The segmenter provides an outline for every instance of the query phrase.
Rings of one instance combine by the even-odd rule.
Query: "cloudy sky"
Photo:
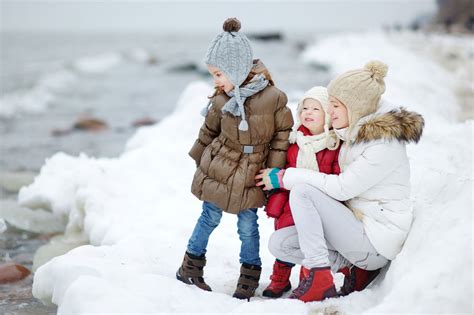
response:
[[[344,30],[350,29],[359,30],[378,27],[382,25],[407,24],[421,14],[433,14],[436,9],[435,0],[337,0],[291,1],[265,1],[261,0],[245,1],[201,1],[193,0],[183,1],[131,0],[127,1],[107,0],[48,0],[1,0],[1,30],[6,31],[69,31],[102,32],[144,31],[151,32],[206,32],[218,30],[227,16],[236,16],[241,20],[245,31],[262,31],[281,30],[285,31]]]

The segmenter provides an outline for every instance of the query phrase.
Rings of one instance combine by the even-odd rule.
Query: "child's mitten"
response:
[[[272,169],[268,169],[263,173],[263,177],[262,180],[265,185],[265,189],[269,190],[273,189],[284,188],[283,185],[282,179],[285,171],[284,169],[274,168],[270,168]]]

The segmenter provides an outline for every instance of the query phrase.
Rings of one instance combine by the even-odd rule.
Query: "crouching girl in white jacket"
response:
[[[330,270],[343,272],[346,276],[340,294],[344,295],[364,289],[377,274],[379,270],[399,253],[410,229],[412,220],[412,206],[410,200],[410,168],[405,146],[410,142],[418,142],[421,137],[424,121],[421,115],[391,106],[380,99],[385,90],[384,78],[387,72],[387,65],[377,61],[371,61],[364,68],[347,72],[330,82],[328,89],[330,100],[329,111],[336,134],[344,142],[339,155],[341,175],[329,175],[302,168],[290,168],[276,172],[272,169],[263,170],[257,175],[258,185],[268,189],[284,187],[290,191],[290,204],[296,225],[275,231],[270,238],[269,249],[276,258],[302,265],[303,280],[290,296],[304,301],[318,301],[337,295]]]

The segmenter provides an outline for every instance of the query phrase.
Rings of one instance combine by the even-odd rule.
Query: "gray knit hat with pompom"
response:
[[[236,99],[243,110],[243,104],[240,95],[239,87],[245,80],[248,76],[253,66],[253,54],[250,42],[244,34],[239,32],[241,26],[240,21],[235,18],[229,18],[224,22],[223,27],[224,31],[214,38],[208,48],[204,61],[207,65],[211,65],[220,69],[234,86]],[[248,128],[247,123],[244,116],[242,123]]]

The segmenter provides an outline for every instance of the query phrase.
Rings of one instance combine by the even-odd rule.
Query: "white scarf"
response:
[[[296,168],[305,168],[314,170],[319,171],[318,163],[315,155],[316,153],[325,149],[334,150],[338,148],[339,144],[339,139],[333,130],[329,130],[328,135],[324,132],[318,135],[309,135],[305,136],[302,131],[293,131],[290,133],[289,142],[298,144],[299,149],[297,159]]]
[[[340,140],[344,141],[348,140],[346,139],[346,135],[348,128],[349,127],[344,127],[346,128],[337,129],[333,129],[335,133]]]

